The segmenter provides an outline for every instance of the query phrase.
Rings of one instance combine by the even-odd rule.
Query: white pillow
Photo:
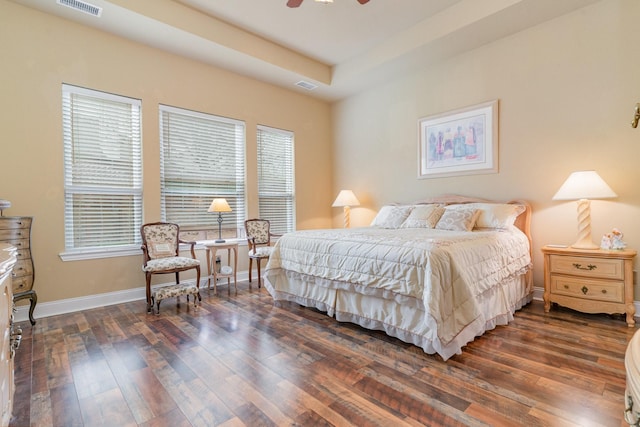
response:
[[[416,205],[401,226],[401,228],[434,228],[440,218],[444,212],[445,208],[435,204],[429,204],[427,205]]]
[[[475,226],[477,228],[487,228],[504,229],[508,228],[514,224],[515,220],[525,209],[523,205],[495,203],[467,203],[469,204],[452,205],[447,208],[460,209],[479,209],[480,213]]]
[[[399,228],[409,215],[413,208],[413,206],[399,206],[385,205],[380,210],[370,225],[382,228]]]
[[[447,207],[436,225],[435,229],[457,231],[470,231],[474,228],[477,219],[480,214],[479,209],[464,209]]]

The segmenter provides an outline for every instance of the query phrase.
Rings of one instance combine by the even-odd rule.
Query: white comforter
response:
[[[425,322],[432,323],[429,327],[444,346],[448,343],[466,326],[481,316],[481,309],[478,305],[477,298],[503,281],[527,271],[531,263],[528,238],[515,227],[509,230],[495,231],[454,232],[430,229],[387,229],[364,227],[363,228],[301,231],[284,235],[278,241],[268,263],[265,274],[267,284],[277,283],[286,275],[312,276],[316,285],[392,299],[401,304],[423,309],[426,313]],[[277,289],[270,285],[266,287],[276,299]]]

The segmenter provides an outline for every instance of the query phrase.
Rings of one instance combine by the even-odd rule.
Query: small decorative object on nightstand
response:
[[[633,300],[633,261],[636,255],[636,250],[613,250],[564,248],[549,245],[542,248],[544,256],[544,301],[545,313],[550,310],[551,302],[586,313],[626,313],[626,321],[629,327],[634,327],[635,308]]]

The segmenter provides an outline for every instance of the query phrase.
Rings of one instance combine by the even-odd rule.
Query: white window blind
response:
[[[162,217],[167,221],[178,223],[184,230],[217,229],[217,214],[207,212],[213,198],[226,198],[233,212],[223,214],[223,228],[227,235],[237,236],[238,231],[244,229],[245,209],[245,124],[240,121],[192,111],[161,105],[160,110],[161,156],[161,203]]]
[[[294,167],[294,133],[287,131],[259,126],[257,132],[259,209],[260,218],[270,220],[271,228],[274,233],[281,234],[295,230],[295,190]]]
[[[62,85],[63,103],[64,176],[65,180],[65,240],[66,252],[88,252],[112,249],[123,250],[139,249],[141,239],[139,234],[142,218],[141,116],[141,104],[139,100],[68,85]]]

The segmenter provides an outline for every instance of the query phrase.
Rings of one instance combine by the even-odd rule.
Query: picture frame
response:
[[[418,120],[419,129],[418,156],[418,179],[498,173],[498,99],[422,118]]]

